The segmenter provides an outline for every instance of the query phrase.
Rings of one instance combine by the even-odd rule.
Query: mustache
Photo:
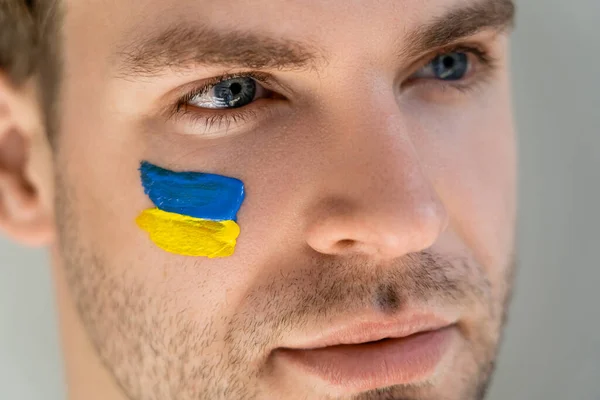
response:
[[[368,308],[385,313],[396,313],[407,303],[429,306],[458,307],[462,308],[490,304],[490,284],[483,270],[474,260],[465,257],[451,258],[428,250],[406,255],[386,265],[375,264],[360,258],[349,259],[342,261],[333,257],[316,259],[308,266],[297,269],[282,269],[265,284],[259,285],[247,293],[243,301],[244,309],[234,315],[229,324],[226,340],[240,346],[267,347],[288,332],[300,329],[318,321],[326,321],[329,317],[337,315],[352,315],[352,311]]]

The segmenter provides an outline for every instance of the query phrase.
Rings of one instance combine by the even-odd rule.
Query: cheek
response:
[[[75,267],[83,269],[98,268],[104,281],[117,281],[122,288],[135,293],[136,298],[154,300],[142,302],[146,304],[158,304],[164,316],[188,314],[180,310],[192,310],[188,316],[191,320],[205,321],[214,315],[216,309],[227,301],[227,292],[236,282],[229,275],[234,273],[235,259],[212,260],[172,255],[157,248],[149,239],[147,234],[136,225],[135,220],[142,211],[154,206],[144,193],[139,172],[140,161],[152,156],[147,150],[147,146],[133,135],[118,134],[114,132],[135,132],[136,127],[113,115],[98,119],[95,112],[73,106],[64,114],[60,153],[56,161],[66,190],[59,190],[70,216],[62,228],[71,231],[70,237],[76,236],[76,240],[64,244],[71,254],[82,254]],[[157,310],[143,310],[150,314],[156,314]],[[177,159],[176,154],[171,153],[172,159]]]
[[[294,262],[292,255],[301,243],[295,236],[301,226],[297,203],[301,201],[301,195],[294,188],[307,186],[299,181],[298,166],[310,164],[307,160],[313,157],[309,144],[275,140],[273,136],[295,135],[284,129],[276,133],[260,132],[226,145],[207,148],[200,146],[197,138],[173,140],[164,136],[120,135],[114,132],[137,132],[140,128],[114,114],[107,118],[97,118],[94,112],[73,107],[63,122],[64,132],[61,157],[57,160],[69,189],[68,206],[74,217],[68,229],[77,232],[78,244],[83,251],[99,259],[104,274],[123,283],[124,287],[140,288],[142,297],[160,298],[166,314],[179,314],[181,310],[191,310],[190,320],[204,321],[214,315],[231,315],[238,307],[248,290],[265,276],[269,276],[284,262]],[[196,171],[205,171],[239,178],[245,183],[246,197],[237,216],[241,231],[233,256],[220,259],[177,256],[158,249],[134,222],[141,212],[154,206],[143,190],[139,169],[141,160],[153,160],[156,164]]]
[[[487,269],[494,283],[503,278],[505,269],[512,258],[514,247],[514,230],[516,207],[516,155],[514,131],[508,91],[504,87],[489,92],[485,97],[469,106],[439,113],[433,124],[426,128],[420,127],[422,135],[415,139],[437,190],[449,211],[451,223],[450,227],[471,250],[479,263]]]

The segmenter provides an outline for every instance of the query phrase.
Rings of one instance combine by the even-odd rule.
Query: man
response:
[[[37,4],[42,39],[40,72],[49,147],[27,145],[44,142],[35,129],[4,129],[1,133],[2,225],[12,237],[51,248],[71,400],[232,399],[327,399],[482,400],[494,366],[510,292],[514,264],[515,150],[508,77],[508,38],[515,11],[510,0],[255,1],[141,0],[134,1],[64,0]],[[23,120],[10,115],[13,127]]]

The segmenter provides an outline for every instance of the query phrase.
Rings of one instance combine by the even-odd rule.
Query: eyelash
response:
[[[178,119],[183,118],[189,118],[192,123],[204,126],[205,133],[216,130],[227,130],[231,124],[237,124],[263,117],[265,112],[273,111],[271,107],[262,107],[250,105],[238,108],[217,110],[213,109],[202,109],[188,104],[194,97],[204,95],[215,85],[224,80],[242,77],[251,78],[262,84],[276,86],[274,78],[268,73],[250,71],[230,74],[225,74],[211,78],[203,82],[201,86],[190,91],[178,99],[170,114]],[[478,64],[472,68],[480,68],[469,74],[477,76],[460,81],[449,81],[427,80],[423,84],[444,92],[454,89],[463,94],[477,89],[481,85],[486,83],[496,68],[497,60],[483,47],[473,44],[466,45],[462,44],[444,48],[439,50],[432,56],[428,57],[426,62],[418,61],[419,69],[427,65],[441,55],[457,52],[466,53],[476,57]],[[424,81],[420,77],[413,80],[409,79],[402,84],[402,89],[419,84],[418,81]]]
[[[205,125],[205,133],[212,130],[221,130],[223,125],[225,125],[225,130],[232,124],[245,122],[259,116],[261,109],[257,110],[250,105],[238,108],[217,110],[219,109],[201,109],[201,112],[189,110],[192,108],[200,109],[188,104],[194,97],[204,95],[215,85],[222,81],[230,79],[242,77],[251,78],[260,83],[268,85],[275,83],[274,79],[270,74],[254,71],[229,74],[225,74],[210,78],[204,82],[201,86],[190,91],[178,99],[176,104],[170,112],[170,117],[183,118],[190,118],[191,122]],[[264,107],[268,110],[270,108]]]
[[[422,84],[430,85],[434,85],[436,88],[445,92],[449,89],[453,89],[463,94],[478,89],[482,85],[488,82],[491,77],[493,72],[498,69],[498,60],[487,50],[483,47],[477,44],[459,44],[438,50],[433,56],[428,57],[426,63],[419,62],[420,66],[428,65],[436,58],[443,55],[457,52],[464,53],[475,57],[478,63],[471,68],[476,68],[474,73],[470,71],[470,75],[476,74],[476,76],[464,80],[454,81],[448,81],[430,80]],[[404,88],[414,84],[410,79],[402,85]],[[418,82],[420,79],[416,79]]]

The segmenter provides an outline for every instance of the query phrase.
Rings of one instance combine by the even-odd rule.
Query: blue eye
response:
[[[468,73],[471,67],[468,54],[464,52],[454,52],[450,53],[442,54],[436,57],[428,64],[420,70],[415,73],[413,77],[417,78],[436,79],[446,81],[457,81],[463,79]]]
[[[254,101],[265,89],[258,85],[256,81],[250,77],[236,77],[222,80],[215,84],[206,87],[199,93],[191,97],[187,104],[200,108],[217,109],[227,109],[244,107]]]

